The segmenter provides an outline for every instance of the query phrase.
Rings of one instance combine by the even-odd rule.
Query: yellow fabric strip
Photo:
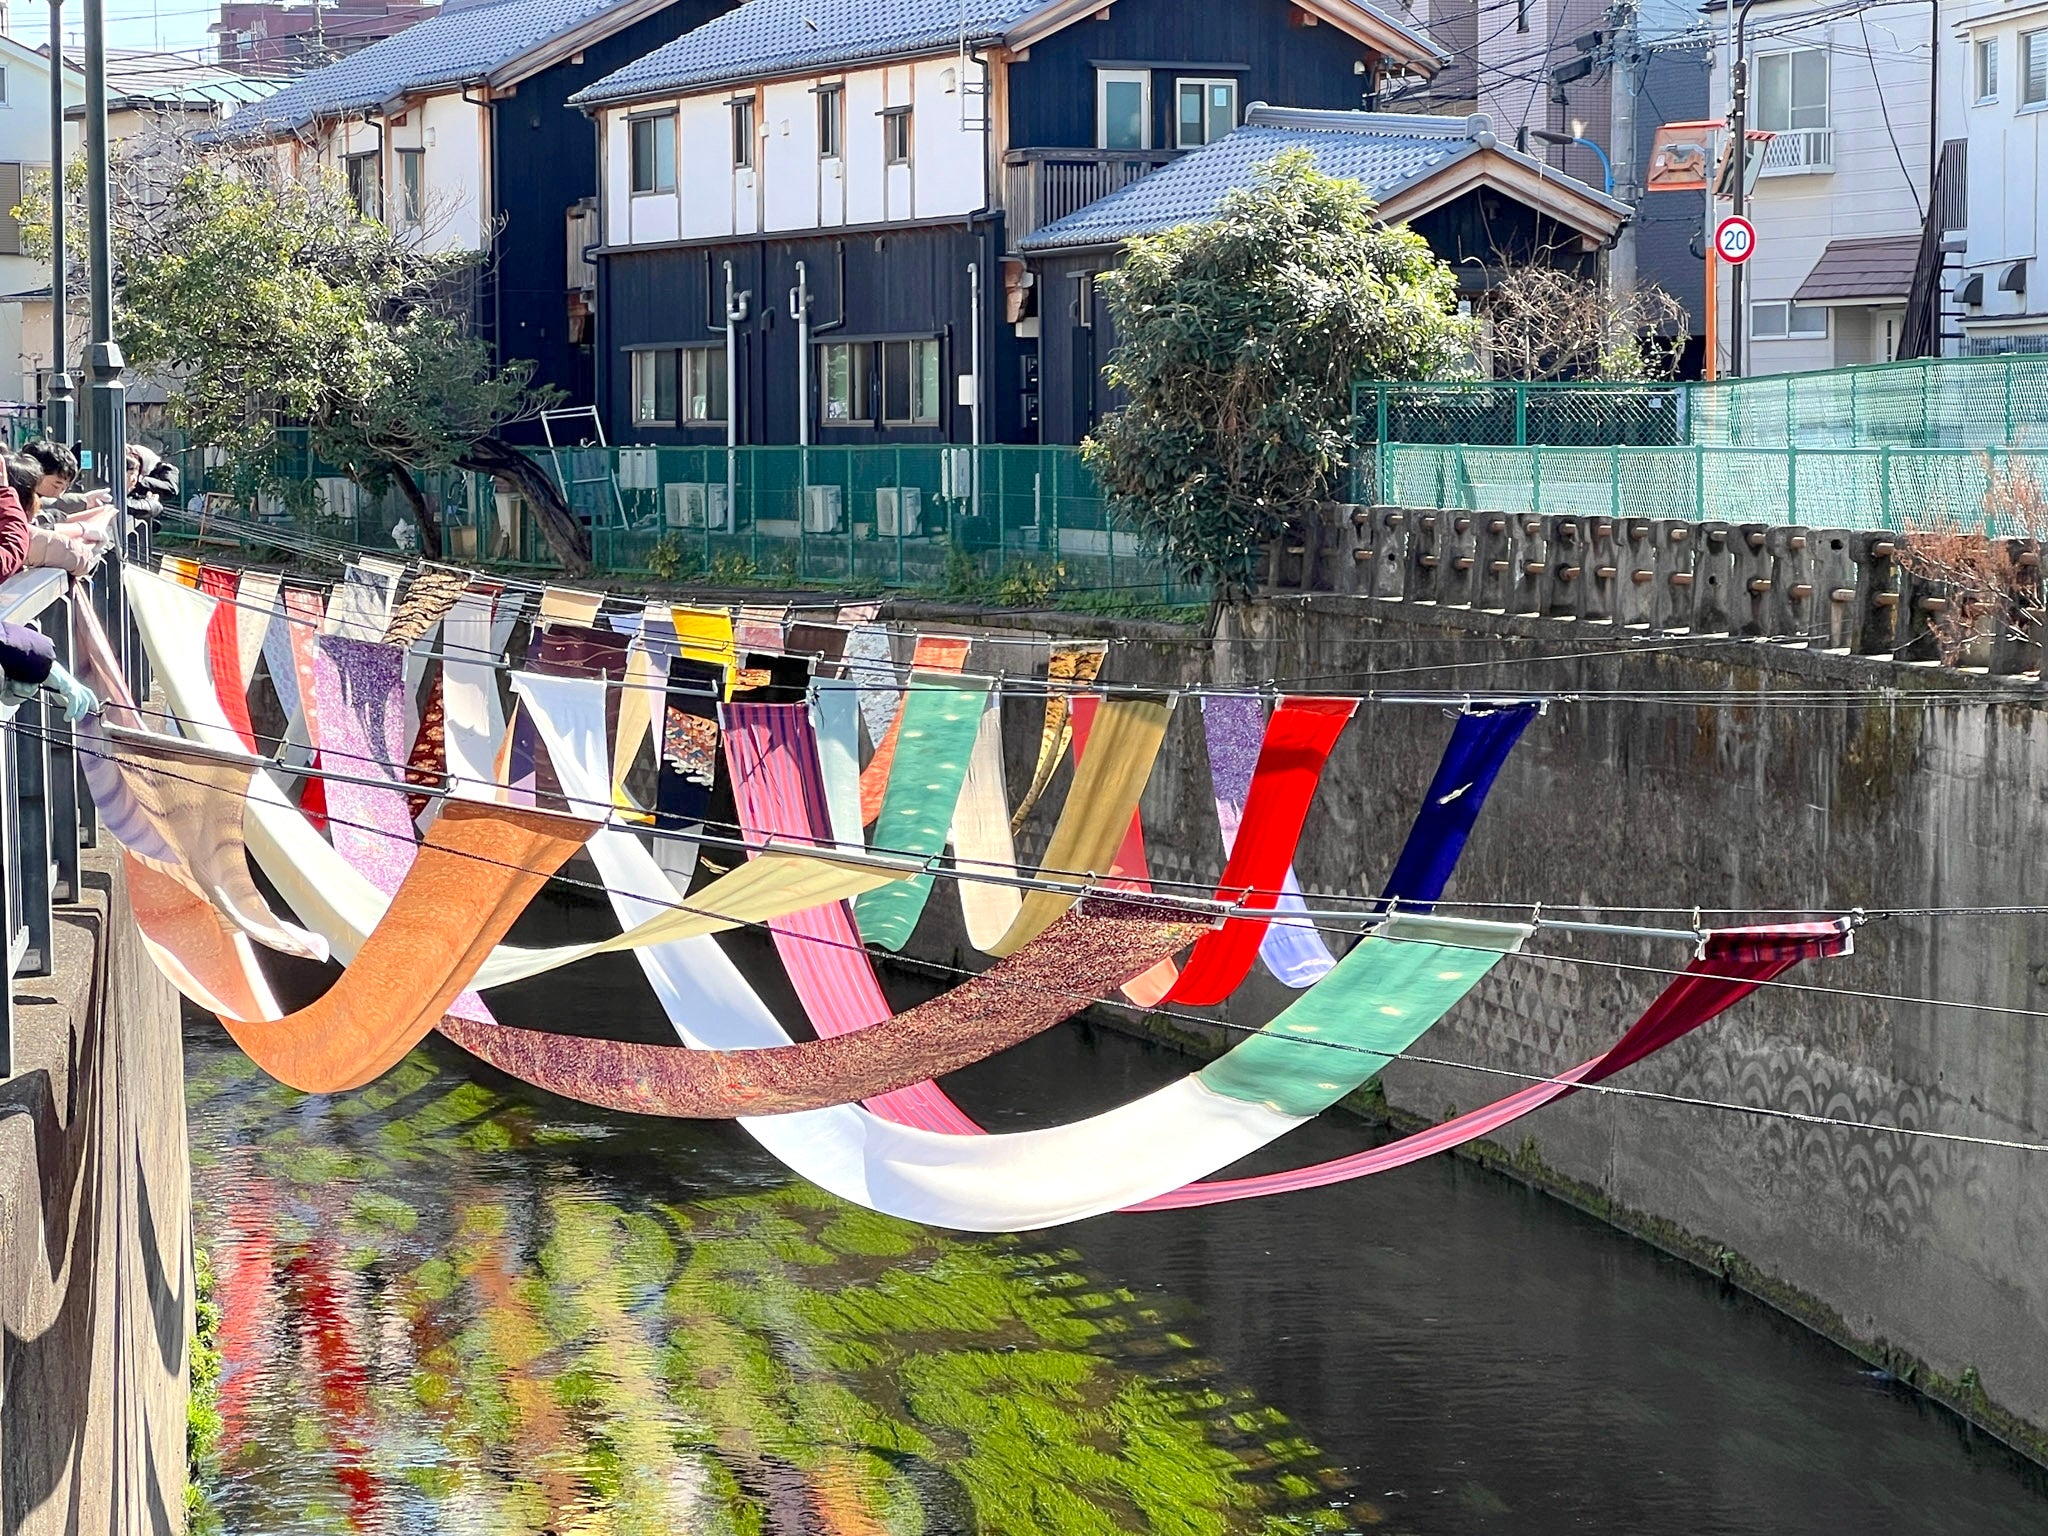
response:
[[[611,939],[597,943],[536,950],[502,949],[482,966],[473,983],[479,990],[511,983],[600,954],[617,953],[761,923],[813,907],[844,900],[919,873],[920,865],[907,864],[900,868],[842,862],[826,856],[769,849],[686,898],[687,910],[668,910]]]
[[[1047,677],[1048,690],[1038,758],[1030,786],[1011,818],[1012,832],[1019,831],[1048,786],[1065,754],[1071,734],[1071,722],[1065,688],[1086,689],[1095,683],[1106,656],[1107,643],[1098,641],[1074,645],[1056,645],[1049,658]]]
[[[671,612],[681,656],[687,659],[719,666],[725,670],[727,700],[731,697],[738,660],[732,617],[728,611],[677,606]]]
[[[645,808],[638,805],[626,791],[626,781],[637,759],[639,743],[649,735],[650,724],[663,701],[666,685],[665,669],[645,646],[637,643],[629,648],[626,672],[621,687],[612,778],[612,804],[627,812],[644,813]]]
[[[1125,837],[1162,744],[1173,704],[1172,696],[1125,696],[1107,700],[1101,707],[1059,821],[1042,861],[1042,878],[1076,887],[1073,895],[1037,890],[1029,892],[1008,931],[985,951],[999,958],[1010,954],[1037,937],[1071,907],[1090,875],[1107,873]]]

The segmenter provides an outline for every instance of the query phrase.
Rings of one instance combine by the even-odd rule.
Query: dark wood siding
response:
[[[1176,75],[1234,76],[1240,84],[1240,110],[1255,100],[1286,106],[1356,110],[1363,106],[1367,79],[1354,71],[1358,61],[1372,62],[1369,49],[1331,25],[1297,25],[1302,13],[1286,0],[1230,0],[1226,3],[1190,4],[1183,0],[1118,0],[1102,20],[1084,19],[1032,45],[1028,60],[1009,66],[1009,143],[1015,147],[1087,147],[1097,144],[1095,67],[1099,65],[1153,65],[1154,146],[1173,148],[1173,81]]]
[[[564,61],[519,84],[514,95],[492,103],[493,183],[491,205],[501,226],[494,238],[494,257],[481,293],[481,323],[503,358],[533,361],[536,382],[561,389],[570,405],[594,404],[594,348],[570,339],[567,279],[567,212],[577,201],[597,195],[597,148],[593,124],[581,110],[565,105],[570,94],[730,9],[735,0],[676,0],[664,9],[585,49],[580,63]],[[524,435],[538,439],[538,427],[528,427]]]

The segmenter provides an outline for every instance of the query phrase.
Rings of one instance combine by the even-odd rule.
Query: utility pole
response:
[[[86,441],[98,479],[114,493],[123,553],[129,550],[130,527],[126,509],[125,364],[113,334],[112,291],[110,152],[108,138],[104,0],[84,0],[85,142],[87,168],[90,314],[90,336],[86,358],[89,387]]]
[[[52,193],[51,227],[52,243],[52,361],[45,401],[44,426],[47,437],[67,445],[76,441],[76,418],[73,382],[69,374],[67,324],[68,296],[66,206],[63,23],[63,0],[49,0],[50,135],[51,139]]]
[[[1756,0],[1741,0],[1734,18],[1730,108],[1732,191],[1732,212],[1737,217],[1747,216],[1747,104],[1749,73],[1746,52],[1746,26],[1749,10]],[[1731,301],[1729,377],[1741,377],[1745,372],[1746,292],[1747,263],[1733,265],[1730,276]]]
[[[1637,271],[1637,235],[1633,213],[1642,196],[1636,169],[1636,98],[1641,57],[1638,35],[1639,6],[1636,0],[1619,0],[1612,15],[1612,61],[1610,71],[1610,115],[1609,152],[1614,195],[1632,209],[1632,215],[1619,231],[1609,256],[1608,273],[1609,292],[1618,299],[1634,291]]]

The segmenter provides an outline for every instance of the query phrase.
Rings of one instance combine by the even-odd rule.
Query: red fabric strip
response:
[[[1358,706],[1355,699],[1284,697],[1269,721],[1248,794],[1239,832],[1215,895],[1222,901],[1239,901],[1241,912],[1272,912],[1295,854],[1308,812],[1331,751]],[[1234,917],[1197,943],[1169,999],[1177,1003],[1202,1007],[1226,1000],[1249,975],[1270,922],[1268,917]]]
[[[1320,1187],[1389,1171],[1495,1133],[1519,1118],[1576,1091],[1579,1085],[1601,1081],[1682,1038],[1804,959],[1840,954],[1849,950],[1849,931],[1843,923],[1823,923],[1716,932],[1708,937],[1705,955],[1669,984],[1610,1051],[1559,1074],[1556,1079],[1532,1084],[1493,1103],[1387,1145],[1306,1168],[1255,1177],[1192,1184],[1131,1208],[1135,1210],[1182,1209]]]
[[[240,583],[238,572],[205,565],[200,572],[200,591],[217,600],[207,626],[207,655],[214,691],[228,723],[250,753],[257,750],[245,692],[240,684],[241,666],[235,597]]]

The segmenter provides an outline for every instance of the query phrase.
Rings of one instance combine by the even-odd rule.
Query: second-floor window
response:
[[[909,165],[912,157],[912,109],[907,107],[885,109],[883,116],[885,162],[889,165]]]
[[[1098,148],[1117,150],[1147,149],[1151,147],[1151,76],[1148,70],[1097,70],[1098,102]]]
[[[1177,82],[1178,114],[1178,148],[1190,148],[1205,145],[1227,136],[1237,125],[1237,85],[1234,80],[1212,79],[1205,80],[1183,79]]]
[[[423,224],[425,216],[424,171],[424,149],[400,149],[395,152],[398,186],[398,219],[407,226],[417,228]]]
[[[1830,126],[1827,51],[1809,48],[1760,55],[1755,61],[1755,124],[1758,129],[1782,133],[1825,129]]]
[[[2048,104],[2048,28],[2021,34],[2020,49],[2022,71],[2022,105],[2031,107]]]
[[[348,156],[345,160],[346,183],[351,198],[364,218],[379,220],[383,217],[380,158],[376,152]]]
[[[821,159],[838,159],[843,154],[843,128],[844,90],[839,84],[819,88],[817,95],[819,155]]]
[[[676,116],[672,113],[636,118],[630,122],[630,189],[634,194],[674,192],[676,184]]]
[[[753,97],[736,98],[731,102],[732,162],[735,169],[750,169],[755,165],[756,131],[756,103]]]
[[[1975,50],[1975,70],[1976,98],[1980,103],[1995,101],[1998,95],[1998,77],[1999,67],[1997,38],[1978,41]]]
[[[632,353],[634,416],[635,424],[660,426],[718,424],[726,420],[725,350],[722,344],[702,346],[637,350]]]

